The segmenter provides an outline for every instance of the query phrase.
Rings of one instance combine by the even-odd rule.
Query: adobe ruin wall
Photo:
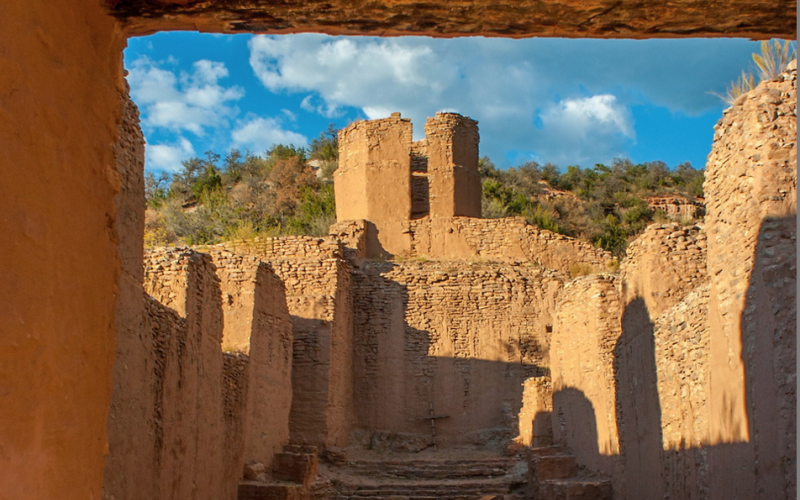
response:
[[[548,366],[549,329],[552,325],[555,298],[565,279],[564,274],[531,266],[453,261],[420,262],[408,261],[390,263],[366,262],[354,272],[355,350],[353,371],[357,399],[356,414],[362,445],[400,451],[418,451],[433,445],[430,421],[431,412],[444,418],[436,421],[436,440],[442,445],[469,444],[500,447],[518,434],[516,417],[521,405],[522,384],[527,378],[544,375]]]
[[[553,431],[556,441],[568,445],[584,465],[613,477],[615,498],[793,498],[796,493],[796,381],[796,70],[793,64],[788,72],[739,98],[720,121],[707,168],[705,189],[708,213],[703,226],[652,225],[637,241],[631,244],[616,287],[592,293],[587,284],[611,278],[584,278],[567,286],[558,306],[551,350],[553,387]],[[615,354],[586,371],[587,380],[575,379],[576,368],[586,364],[587,354],[575,349],[558,349],[563,342],[574,342],[575,322],[586,322],[584,311],[608,300],[611,295],[619,298],[617,313],[605,317],[604,324],[585,329],[591,337],[600,329],[608,330]],[[619,453],[597,453],[591,433],[587,440],[577,433],[586,422],[571,425],[561,415],[578,415],[587,409],[608,406],[609,397],[615,403],[616,423],[606,426],[602,410],[593,425],[600,444],[608,436],[619,441]],[[599,390],[595,380],[614,374]],[[570,397],[579,402],[569,406]]]
[[[141,436],[151,433],[150,424],[153,418],[151,386],[144,381],[149,380],[152,369],[151,349],[152,337],[144,328],[146,316],[146,304],[143,286],[144,280],[143,259],[144,208],[140,202],[144,195],[144,138],[139,125],[139,110],[129,97],[126,84],[126,92],[119,97],[123,108],[122,120],[118,126],[118,137],[115,149],[115,166],[121,183],[120,190],[115,197],[119,238],[118,250],[120,261],[119,291],[116,300],[116,344],[112,378],[113,386],[107,422],[108,448],[119,452],[105,454],[105,470],[125,472],[118,474],[104,474],[103,497],[129,498],[137,494],[152,498],[155,494],[154,483],[149,477],[154,459],[153,447],[142,446]]]
[[[152,352],[143,354],[152,358],[154,376],[140,381],[145,384],[152,383],[155,395],[152,440],[149,444],[141,435],[142,446],[153,446],[156,453],[153,473],[156,483],[156,497],[186,498],[191,495],[201,498],[233,498],[237,477],[226,476],[220,472],[229,470],[225,445],[226,427],[232,423],[223,417],[223,359],[220,348],[223,330],[223,320],[218,279],[209,256],[188,250],[176,249],[150,252],[145,257],[145,291],[151,298],[144,332],[152,331]]]
[[[215,249],[206,251],[212,258],[219,278],[224,319],[222,349],[226,354],[226,366],[233,370],[229,384],[238,394],[235,404],[226,413],[241,414],[241,444],[230,447],[242,450],[242,458],[235,464],[259,462],[269,471],[275,454],[280,453],[289,440],[289,411],[292,400],[291,384],[293,343],[293,333],[283,283],[269,265],[255,258]],[[241,474],[241,470],[235,470],[235,474]]]
[[[582,241],[532,226],[522,218],[485,219],[466,217],[427,218],[409,222],[408,231],[411,237],[411,256],[449,260],[457,259],[508,262],[530,262],[568,274],[573,274],[577,269],[585,273],[607,271],[613,259],[610,253]]]
[[[796,495],[796,423],[795,419],[796,393],[796,177],[797,173],[796,126],[796,62],[792,62],[790,71],[740,97],[726,112],[716,127],[714,146],[708,160],[706,175],[708,254],[711,372],[709,386],[711,443],[729,443],[741,449],[739,454],[711,451],[712,489],[720,498],[733,496],[772,498]],[[739,469],[747,472],[729,480],[717,471]]]
[[[106,492],[145,491],[186,496],[188,484],[213,469],[224,472],[212,495],[224,499],[240,479],[244,462],[259,461],[268,469],[276,452],[289,441],[328,447],[354,446],[413,453],[432,446],[473,445],[499,449],[517,444],[565,444],[586,469],[612,477],[617,498],[707,497],[720,499],[743,494],[759,498],[789,497],[795,490],[794,414],[795,238],[796,147],[785,130],[793,130],[794,72],[741,99],[720,123],[706,183],[709,217],[699,225],[655,224],[631,244],[618,276],[603,273],[568,281],[576,266],[595,272],[607,270],[611,256],[584,243],[527,225],[523,219],[484,220],[470,217],[429,217],[408,221],[409,257],[388,262],[368,260],[368,222],[347,220],[331,227],[332,236],[271,238],[202,248],[208,255],[181,249],[148,253],[144,290],[155,298],[146,298],[139,323],[130,308],[118,348],[116,391],[127,391],[132,397],[114,398],[109,419],[111,453],[107,461]],[[718,399],[736,387],[735,374],[741,374],[744,398],[737,409],[748,426],[719,428]],[[176,443],[202,431],[179,417],[202,400],[204,442],[194,463],[190,453],[168,453]],[[117,167],[122,171],[138,169],[139,139],[132,128],[119,150],[134,152]],[[762,135],[737,134],[738,122],[760,122]],[[150,385],[131,383],[130,376],[151,368]],[[157,443],[133,439],[134,433],[151,432]],[[220,342],[242,353],[221,354]],[[131,180],[125,189],[137,193],[141,186]],[[139,215],[131,211],[130,225],[140,225]],[[758,463],[743,473],[736,465]],[[136,269],[129,270],[133,294]],[[430,415],[437,417],[434,438]]]
[[[0,132],[3,148],[0,189],[4,281],[0,293],[9,313],[0,317],[4,363],[0,365],[0,383],[5,389],[0,400],[0,481],[7,496],[31,498],[98,498],[101,494],[108,408],[112,396],[117,309],[120,288],[122,229],[117,224],[115,198],[120,186],[114,171],[114,149],[122,113],[122,52],[126,37],[174,29],[226,32],[261,32],[282,33],[306,31],[379,35],[408,34],[443,36],[461,35],[607,37],[739,36],[796,38],[795,2],[726,2],[703,5],[655,2],[624,4],[612,2],[550,3],[542,13],[539,2],[523,2],[513,8],[494,2],[477,5],[472,2],[420,4],[410,15],[405,4],[379,2],[365,6],[336,0],[323,12],[316,3],[280,4],[269,2],[175,2],[128,0],[97,2],[63,0],[54,16],[53,2],[41,0],[12,0],[0,3],[0,31],[3,35],[1,94]]]
[[[334,238],[302,237],[298,236],[229,243],[220,246],[235,253],[250,256],[270,263],[276,274],[285,286],[287,303],[293,331],[292,389],[293,395],[290,419],[291,439],[296,444],[346,446],[353,413],[352,377],[349,367],[352,363],[352,295],[350,289],[350,265],[343,257],[344,250],[340,241]]]
[[[615,348],[621,334],[619,315],[621,302],[618,289],[618,278],[608,275],[593,275],[579,278],[568,283],[560,296],[556,309],[550,348],[552,391],[552,405],[551,423],[554,442],[568,446],[580,464],[593,471],[612,476],[615,470],[614,457],[620,453],[619,433],[617,429],[617,385],[615,363]]]

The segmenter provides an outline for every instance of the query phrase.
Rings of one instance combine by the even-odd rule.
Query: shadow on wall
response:
[[[354,325],[354,395],[358,430],[354,434],[354,443],[370,448],[412,452],[434,445],[472,445],[494,448],[506,447],[517,434],[517,416],[522,405],[523,383],[527,378],[542,375],[545,370],[532,359],[541,359],[543,349],[533,333],[522,337],[515,334],[521,330],[514,318],[487,311],[480,294],[445,277],[434,283],[415,283],[411,292],[401,276],[390,279],[386,275],[399,266],[392,263],[371,262],[355,274]]]
[[[710,435],[709,420],[693,431],[702,437],[700,446],[689,443],[690,436],[677,448],[665,445],[661,427],[671,423],[662,421],[662,401],[670,401],[659,390],[654,324],[641,297],[631,301],[622,314],[622,331],[614,351],[614,378],[620,451],[619,455],[605,455],[598,451],[597,419],[593,405],[580,388],[569,387],[553,393],[552,426],[559,426],[566,445],[575,453],[580,464],[593,471],[613,472],[615,498],[633,499],[666,498],[767,499],[796,498],[796,216],[765,219],[761,225],[741,320],[742,359],[745,371],[745,397],[749,440],[737,442],[714,442]],[[686,370],[710,370],[707,352],[704,360],[683,360]],[[692,409],[698,414],[703,413],[709,419],[725,419],[726,415],[711,415],[707,399],[704,407]],[[543,412],[535,417],[547,418],[550,414]]]
[[[658,391],[654,327],[644,298],[638,297],[625,306],[622,315],[622,331],[614,350],[614,372],[616,380],[616,392],[617,426],[619,435],[622,475],[628,497],[644,500],[662,499],[663,483],[661,464],[662,437],[661,426],[661,409]],[[644,477],[649,478],[646,483],[638,479]]]
[[[581,390],[571,387],[566,387],[553,394],[553,414],[547,413],[538,413],[534,419],[546,418],[551,417],[553,427],[558,426],[561,436],[569,443],[579,442],[584,444],[580,458],[581,464],[594,471],[612,471],[614,464],[614,456],[601,453],[600,449],[596,415],[594,405]]]

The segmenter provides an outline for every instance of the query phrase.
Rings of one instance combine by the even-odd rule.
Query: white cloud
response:
[[[304,147],[308,145],[308,141],[306,137],[298,133],[284,129],[280,121],[274,118],[254,117],[250,118],[238,124],[231,134],[232,139],[235,147],[242,148],[246,148],[255,153],[260,154],[277,144],[283,144],[287,145],[291,144]]]
[[[249,41],[251,67],[264,86],[272,92],[307,93],[300,106],[305,111],[331,117],[352,106],[368,118],[381,118],[398,111],[413,120],[416,139],[422,137],[425,118],[445,109],[456,110],[478,120],[481,131],[481,151],[502,165],[507,155],[526,155],[557,162],[561,165],[580,163],[587,166],[623,155],[636,138],[630,107],[648,102],[674,112],[698,115],[720,105],[709,93],[737,75],[748,62],[750,42],[695,40],[575,40],[541,39],[516,40],[469,38],[430,41],[426,38],[339,38],[320,35],[294,35],[290,36],[256,36]]]
[[[443,94],[459,76],[458,67],[441,59],[431,47],[417,40],[412,43],[397,39],[363,39],[335,38],[319,35],[303,35],[288,37],[255,37],[250,40],[250,63],[260,81],[271,91],[313,92],[319,95],[307,95],[301,103],[301,108],[329,118],[339,116],[341,107],[354,107],[362,109],[369,118],[385,117],[397,110],[414,119],[420,133],[429,109],[438,106]]]
[[[597,162],[607,163],[615,157],[624,155],[625,147],[635,141],[635,133],[630,112],[618,102],[615,96],[608,94],[604,94],[581,98],[566,99],[548,106],[540,115],[541,127],[534,139],[537,155],[543,159],[563,166],[577,164],[588,167]]]
[[[630,117],[626,109],[618,103],[615,96],[607,94],[588,97],[563,100],[545,110],[541,116],[544,128],[553,129],[585,136],[596,130],[602,129],[604,133],[617,133],[629,138],[635,137]]]
[[[147,145],[145,151],[146,155],[145,162],[148,169],[169,171],[174,172],[180,169],[182,161],[188,159],[193,156],[195,152],[191,142],[181,136],[175,144],[161,144]]]
[[[229,120],[238,114],[238,110],[233,103],[244,97],[244,91],[238,86],[227,87],[220,84],[219,80],[228,77],[228,71],[223,63],[205,60],[195,61],[192,73],[183,72],[177,73],[167,68],[177,63],[168,61],[158,64],[145,56],[134,61],[131,65],[128,78],[131,88],[131,95],[142,110],[144,131],[150,131],[161,128],[176,132],[188,131],[198,136],[204,135],[208,130],[223,129],[229,126]]]

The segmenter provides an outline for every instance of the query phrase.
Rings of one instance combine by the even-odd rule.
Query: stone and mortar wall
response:
[[[110,452],[106,456],[103,490],[103,498],[132,498],[138,495],[149,498],[154,498],[154,482],[149,480],[154,459],[152,446],[142,446],[142,436],[148,435],[152,420],[151,387],[146,381],[151,378],[152,364],[150,357],[152,338],[143,328],[146,301],[142,301],[144,273],[143,265],[144,199],[144,139],[139,124],[139,114],[136,106],[126,93],[122,98],[123,114],[118,129],[118,139],[115,150],[117,171],[122,184],[115,198],[121,267],[116,315],[116,355],[114,363],[112,396],[107,425],[108,444]]]
[[[408,238],[402,229],[405,222],[409,220],[412,211],[411,192],[411,163],[412,125],[410,120],[401,118],[399,113],[394,113],[390,118],[355,122],[339,132],[339,168],[334,172],[337,221],[362,219],[370,222],[368,250],[371,256],[405,253],[408,249]]]
[[[708,431],[707,401],[708,363],[707,278],[705,274],[705,236],[700,226],[651,225],[631,246],[619,276],[590,276],[567,283],[559,299],[551,348],[553,391],[553,414],[551,419],[555,441],[565,444],[573,451],[582,466],[613,477],[615,497],[632,499],[689,498],[702,498],[707,491],[708,469],[705,451],[701,449]]]
[[[709,480],[708,453],[704,446],[708,440],[709,424],[708,398],[709,384],[709,357],[708,284],[704,283],[685,296],[683,300],[654,320],[654,338],[658,396],[661,416],[661,464],[663,483],[662,496],[670,498],[709,498]]]
[[[619,317],[621,308],[617,277],[610,275],[593,275],[579,278],[566,284],[558,299],[550,347],[550,360],[552,383],[552,411],[551,422],[554,442],[567,445],[575,455],[579,463],[593,471],[611,475],[615,473],[615,456],[620,453],[619,432],[617,426],[617,404],[618,384],[615,367],[616,348],[622,333]]]
[[[410,222],[409,229],[411,236],[411,255],[445,259],[481,259],[506,262],[531,262],[566,273],[578,268],[599,272],[605,271],[612,259],[610,254],[592,245],[569,237],[531,226],[523,218],[484,219],[461,217],[448,218],[426,218]]]
[[[285,285],[285,294],[293,329],[292,396],[290,419],[290,436],[292,441],[299,444],[342,446],[346,444],[353,419],[352,371],[352,300],[350,286],[350,265],[343,258],[344,248],[337,238],[285,237],[245,242],[233,242],[219,246],[233,252],[268,262]],[[363,234],[356,228],[352,228],[355,235]]]
[[[682,196],[661,196],[645,198],[645,201],[650,209],[654,211],[663,211],[665,215],[674,220],[695,220],[705,215],[705,207],[701,198],[700,201],[691,200]]]
[[[438,113],[425,123],[426,139],[412,143],[412,123],[394,112],[390,118],[356,122],[339,132],[339,148],[340,166],[335,175],[335,186],[337,202],[337,221],[360,220],[368,221],[367,250],[369,257],[380,257],[409,254],[408,222],[428,215],[432,218],[450,218],[456,216],[481,217],[481,182],[478,170],[478,149],[479,135],[476,121],[454,113]]]
[[[541,447],[553,445],[553,435],[551,415],[553,410],[552,399],[553,392],[552,387],[552,381],[549,375],[543,375],[526,379],[523,383],[522,406],[518,415],[519,427],[519,435],[514,439],[521,445],[531,447]]]
[[[425,152],[429,184],[429,210],[431,218],[444,217],[481,217],[481,181],[478,169],[478,151],[479,137],[477,121],[454,113],[439,113],[427,120],[425,126]]]
[[[153,339],[155,412],[153,427],[155,454],[153,477],[156,482],[156,498],[201,498],[216,499],[235,498],[236,487],[241,474],[241,466],[236,470],[229,462],[232,452],[226,448],[225,437],[234,434],[238,423],[224,417],[223,358],[220,347],[223,329],[223,319],[219,281],[210,256],[187,249],[162,249],[149,252],[145,257],[145,290],[154,300],[149,300],[144,332],[152,331]]]
[[[704,189],[707,197],[709,304],[711,374],[709,391],[710,411],[710,444],[736,449],[736,454],[720,446],[710,454],[711,498],[788,498],[796,495],[796,348],[796,61],[791,70],[772,81],[762,83],[753,91],[740,97],[726,112],[716,127],[714,146],[708,160]]]
[[[234,367],[243,366],[242,384],[238,389],[242,399],[240,419],[243,420],[240,450],[243,456],[231,462],[235,464],[261,462],[270,472],[274,454],[280,453],[289,440],[289,412],[292,400],[291,379],[293,344],[292,327],[283,283],[268,265],[253,257],[233,253],[212,247],[208,251],[215,264],[220,282],[224,320],[222,350],[242,355],[247,363],[234,363],[226,357]]]
[[[793,498],[796,492],[796,332],[796,142],[795,69],[741,97],[720,121],[707,168],[705,189],[708,209],[704,227],[651,226],[629,249],[616,290],[620,304],[617,314],[605,317],[606,329],[619,331],[612,356],[586,372],[589,379],[613,373],[612,384],[598,396],[592,396],[593,384],[583,381],[573,384],[579,407],[590,408],[612,395],[615,400],[619,454],[609,456],[593,454],[593,441],[567,432],[565,443],[572,447],[582,464],[614,476],[615,497],[636,499],[687,498]],[[551,350],[553,386],[553,430],[556,437],[564,429],[560,414],[576,416],[575,410],[563,411],[559,379],[574,378],[586,356],[556,346],[575,329],[573,321],[585,321],[582,308],[607,299],[611,289],[592,294],[585,287],[569,284],[560,299]]]
[[[689,301],[701,307],[692,318],[702,322],[656,331],[657,319],[670,311],[707,280],[706,269],[706,234],[700,225],[656,224],[650,226],[629,247],[626,259],[622,262],[619,282],[621,302],[620,316],[621,334],[616,346],[614,363],[617,386],[617,420],[620,439],[619,468],[615,477],[616,492],[623,498],[660,499],[667,493],[681,495],[677,489],[675,475],[685,472],[673,470],[678,461],[694,458],[692,450],[666,461],[664,432],[670,434],[671,449],[676,449],[674,441],[676,432],[687,441],[677,446],[678,450],[687,447],[692,431],[681,425],[679,412],[685,409],[684,403],[690,399],[683,386],[676,397],[673,386],[666,385],[665,377],[670,381],[687,375],[707,380],[707,350],[701,348],[697,351],[695,342],[704,343],[703,336],[696,336],[706,315],[703,301]],[[682,487],[691,490],[698,479],[689,476]],[[691,466],[691,472],[704,471],[702,465]],[[702,407],[695,412],[703,413]]]
[[[650,226],[630,244],[626,252],[626,257],[620,266],[625,306],[637,298],[643,299],[651,318],[657,317],[681,300],[707,278],[706,269],[706,258],[707,236],[701,225],[683,226],[676,224],[655,224]]]
[[[431,444],[430,412],[447,417],[437,421],[437,439],[440,444],[472,443],[484,445],[501,444],[517,435],[516,420],[522,401],[522,382],[528,378],[545,375],[548,364],[549,327],[552,323],[556,295],[564,280],[563,274],[534,267],[497,264],[472,264],[465,262],[407,262],[398,263],[365,262],[354,271],[355,357],[353,364],[357,419],[363,444],[414,452]]]
[[[411,185],[411,219],[417,219],[430,214],[430,188],[428,174],[427,140],[423,139],[422,140],[413,142],[410,149]]]

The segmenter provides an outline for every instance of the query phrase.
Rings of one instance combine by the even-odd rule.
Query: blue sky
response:
[[[205,34],[178,32],[131,39],[124,55],[133,100],[139,105],[146,142],[146,169],[176,171],[181,161],[209,150],[224,154],[233,147],[260,154],[276,143],[305,146],[332,122],[339,129],[356,119],[381,118],[398,111],[413,121],[415,138],[421,138],[425,119],[439,111],[455,111],[478,120],[481,134],[480,151],[499,166],[510,167],[529,160],[587,167],[623,156],[637,162],[661,160],[673,167],[685,160],[702,169],[711,146],[713,128],[726,106],[710,92],[724,93],[725,85],[751,65],[751,54],[758,50],[758,43],[739,39],[637,40],[493,39],[473,37],[460,39],[339,37],[312,34],[269,36]]]

